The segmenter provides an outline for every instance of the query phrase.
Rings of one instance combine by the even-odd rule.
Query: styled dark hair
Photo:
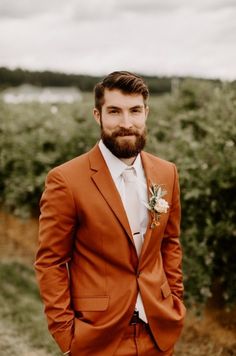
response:
[[[126,71],[115,71],[106,76],[101,82],[97,83],[94,89],[95,101],[95,107],[101,112],[102,105],[104,104],[104,93],[105,89],[111,90],[115,89],[119,89],[122,93],[127,94],[141,94],[143,97],[145,106],[147,100],[149,96],[149,91],[147,86],[142,77],[130,72]]]

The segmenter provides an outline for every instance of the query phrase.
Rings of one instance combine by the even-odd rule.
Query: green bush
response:
[[[39,199],[43,189],[46,174],[51,168],[64,162],[86,151],[96,142],[98,135],[96,126],[92,119],[90,120],[86,118],[89,105],[86,102],[81,109],[79,105],[65,105],[53,106],[34,103],[34,104],[17,105],[9,106],[2,104],[0,110],[0,119],[2,122],[3,137],[1,143],[2,187],[2,202],[6,208],[15,214],[26,217],[32,214],[37,215]]]
[[[197,83],[193,81],[185,81],[173,97],[166,97],[166,103],[162,103],[156,113],[156,126],[153,121],[151,131],[156,139],[152,138],[152,150],[177,164],[179,171],[182,196],[182,241],[184,249],[184,270],[186,297],[191,303],[195,301],[204,301],[212,295],[212,285],[217,283],[221,291],[223,300],[230,304],[236,302],[236,274],[232,272],[236,270],[236,231],[235,227],[236,215],[235,190],[236,174],[236,156],[235,149],[236,127],[236,93],[228,86],[216,87],[207,82]]]
[[[235,139],[236,135],[236,92],[230,85],[204,81],[184,80],[172,94],[159,97],[153,96],[150,100],[150,116],[148,121],[149,137],[147,148],[151,152],[176,163],[180,174],[182,206],[182,240],[184,252],[184,271],[186,298],[190,303],[207,301],[213,291],[212,286],[216,284],[221,288],[223,301],[229,304],[235,303],[236,299],[236,262],[236,231],[234,223],[236,219],[235,187],[236,175]],[[38,202],[43,188],[45,176],[49,169],[90,149],[99,137],[99,130],[92,117],[92,95],[86,94],[82,103],[67,105],[63,104],[55,106],[36,104],[15,105],[11,106],[1,103],[0,117],[2,138],[0,143],[1,153],[1,177],[2,205],[14,213],[25,216],[38,213]]]

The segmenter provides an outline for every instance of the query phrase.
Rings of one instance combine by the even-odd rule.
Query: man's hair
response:
[[[115,71],[106,76],[101,82],[97,83],[94,89],[95,99],[95,107],[101,112],[102,105],[104,104],[104,93],[105,89],[112,90],[116,89],[120,90],[123,94],[141,94],[143,97],[145,106],[147,100],[149,96],[149,91],[147,86],[142,77],[130,72],[126,71]]]

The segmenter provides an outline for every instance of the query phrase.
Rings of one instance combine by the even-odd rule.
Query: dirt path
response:
[[[27,356],[50,356],[45,350],[37,349],[33,349],[33,348],[29,346],[28,342],[27,337],[22,336],[19,336],[18,332],[15,330],[14,325],[11,324],[2,320],[0,320],[0,351],[2,355],[7,356],[20,356],[18,355]]]
[[[175,356],[236,356],[236,328],[231,329],[231,326],[234,320],[234,313],[228,315],[228,324],[223,327],[217,318],[220,314],[222,319],[225,319],[225,311],[206,311],[201,320],[189,312],[187,316],[185,326],[180,340],[175,349]]]
[[[10,257],[8,258],[21,257],[28,261],[33,261],[38,242],[38,220],[33,218],[27,219],[21,219],[16,217],[1,210],[0,211],[0,257]]]

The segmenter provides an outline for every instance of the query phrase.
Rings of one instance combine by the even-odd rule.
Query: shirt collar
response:
[[[113,179],[117,179],[123,172],[127,167],[134,167],[135,171],[138,176],[141,171],[142,173],[142,164],[140,154],[137,156],[132,166],[128,166],[122,161],[114,155],[112,153],[104,144],[102,140],[100,140],[99,143],[99,148],[108,167]]]

